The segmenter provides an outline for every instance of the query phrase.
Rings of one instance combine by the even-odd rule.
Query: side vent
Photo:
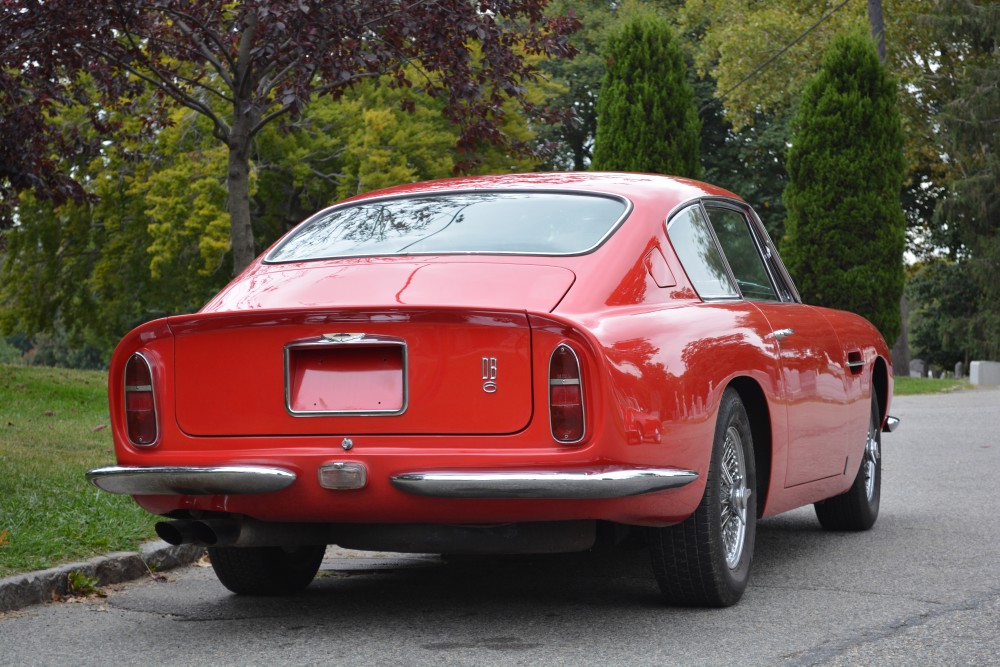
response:
[[[155,400],[152,381],[151,369],[146,358],[138,353],[134,353],[125,366],[125,379],[124,395],[128,438],[133,445],[146,447],[155,444],[158,436]]]
[[[554,439],[563,444],[579,443],[585,436],[585,421],[583,399],[583,389],[579,359],[573,349],[565,344],[559,344],[550,357],[549,380],[549,398],[551,431]]]

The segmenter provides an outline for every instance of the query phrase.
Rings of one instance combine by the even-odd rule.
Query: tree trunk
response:
[[[894,369],[894,375],[908,377],[910,373],[910,352],[908,342],[908,303],[904,293],[900,301],[900,305],[902,320],[902,326],[900,335],[896,341],[892,351],[892,357]]]
[[[884,24],[882,6],[882,0],[868,0],[868,12],[871,35],[876,44],[880,61],[884,64],[886,60],[886,51],[884,33]]]
[[[227,178],[229,202],[231,246],[233,255],[233,267],[234,275],[238,274],[253,261],[256,256],[250,209],[249,159],[251,119],[244,115],[236,114],[229,141],[228,174]]]

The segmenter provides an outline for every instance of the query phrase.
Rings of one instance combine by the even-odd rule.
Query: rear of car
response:
[[[700,496],[690,492],[678,503],[652,492],[684,487],[698,477],[689,467],[651,465],[617,418],[606,362],[592,333],[575,321],[552,313],[578,280],[572,259],[596,252],[626,220],[632,205],[623,197],[582,192],[505,190],[435,191],[368,199],[332,207],[305,222],[196,314],[154,321],[128,334],[116,351],[110,371],[109,392],[118,465],[90,472],[91,479],[105,491],[131,494],[149,511],[173,518],[159,528],[164,539],[229,547],[269,548],[303,543],[439,551],[556,551],[586,548],[592,544],[597,520],[667,523],[685,518]],[[493,535],[486,525],[524,526]]]

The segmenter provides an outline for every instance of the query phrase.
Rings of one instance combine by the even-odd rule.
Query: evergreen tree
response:
[[[608,39],[606,72],[597,103],[597,128],[592,165],[593,169],[650,172],[698,178],[702,174],[699,160],[700,122],[693,101],[694,97],[682,51],[668,24],[662,19],[640,14],[634,17]]]
[[[818,72],[805,89],[796,118],[788,158],[789,183],[784,195],[788,213],[783,254],[806,302],[852,311],[869,318],[891,345],[902,330],[899,305],[905,279],[902,258],[905,240],[905,219],[900,200],[905,167],[902,130],[896,102],[896,84],[879,60],[873,42],[860,31],[838,38],[829,49]]]
[[[963,313],[950,313],[932,300],[921,301],[919,306],[934,313],[936,319],[960,320],[948,323],[967,332],[960,342],[967,355],[981,359],[997,359],[1000,354],[1000,242],[1000,136],[996,123],[1000,115],[1000,4],[981,0],[945,0],[940,3],[935,17],[939,32],[954,41],[954,48],[962,54],[962,65],[954,79],[955,95],[938,115],[948,161],[958,167],[946,195],[939,199],[935,219],[938,236],[950,237],[950,254],[959,261],[953,270],[974,287],[977,304]]]

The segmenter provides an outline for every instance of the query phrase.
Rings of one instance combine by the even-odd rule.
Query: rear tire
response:
[[[731,606],[739,601],[748,583],[755,541],[756,521],[756,481],[752,437],[747,414],[737,392],[731,388],[725,391],[721,402],[704,496],[694,514],[678,526],[648,530],[648,539],[654,573],[665,600],[671,604],[686,606],[719,607]]]
[[[296,593],[307,587],[316,576],[326,550],[326,545],[309,545],[294,547],[207,547],[212,566],[220,582],[228,589],[236,594],[265,596],[282,595]]]
[[[872,391],[870,418],[865,449],[859,470],[851,488],[844,494],[814,504],[817,517],[824,529],[835,531],[862,531],[870,529],[875,523],[878,516],[880,503],[881,467],[881,444],[880,413],[876,394]]]

